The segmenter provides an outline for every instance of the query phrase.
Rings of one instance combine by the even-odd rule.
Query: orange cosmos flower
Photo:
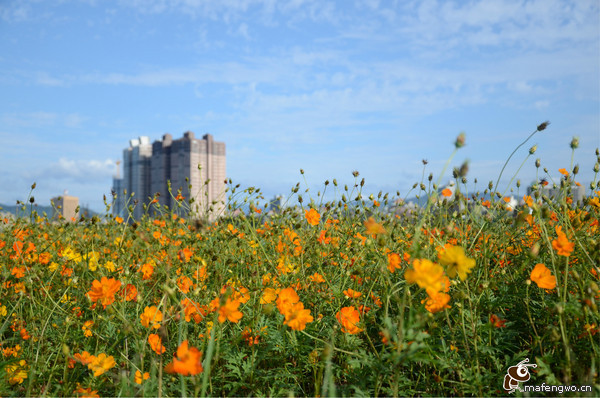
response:
[[[96,398],[100,397],[97,390],[92,390],[92,387],[84,388],[78,383],[77,384],[77,388],[73,392],[75,395],[76,393],[78,397],[87,398]]]
[[[426,299],[421,301],[421,303],[425,303],[426,310],[432,313],[436,313],[450,307],[448,303],[451,297],[447,294],[442,292],[436,292],[435,294],[431,295]]]
[[[193,282],[189,277],[185,276],[180,276],[177,280],[177,284],[180,289],[182,292],[187,294],[193,286]]]
[[[357,298],[361,296],[362,294],[362,293],[349,288],[348,290],[343,291],[344,295],[349,298]]]
[[[567,177],[569,176],[569,172],[564,168],[560,168],[558,171],[564,176]]]
[[[161,311],[155,306],[145,306],[144,313],[140,315],[141,323],[144,327],[151,327],[155,329],[160,329],[160,323],[163,319],[163,315]]]
[[[90,354],[89,352],[85,351],[84,351],[80,353],[76,353],[73,355],[74,359],[84,365],[87,365],[92,362],[95,357]]]
[[[142,376],[142,373],[138,370],[136,370],[135,375],[135,383],[141,385],[143,381],[149,379],[150,376],[148,372],[145,372]]]
[[[358,328],[357,324],[360,320],[360,314],[358,310],[352,306],[344,307],[336,314],[336,318],[342,326],[342,332],[351,334],[355,334],[360,333],[363,329]]]
[[[396,269],[398,269],[401,267],[400,262],[401,264],[401,259],[399,255],[396,253],[390,253],[387,255],[388,259],[388,267],[387,265],[388,270],[392,273],[394,273]]]
[[[368,233],[372,235],[382,234],[386,232],[382,225],[377,223],[373,218],[374,217],[370,217],[367,221],[365,221],[364,225]]]
[[[95,377],[101,375],[116,365],[116,363],[113,356],[108,356],[104,353],[102,353],[92,359],[92,362],[87,365],[89,369],[93,371]]]
[[[137,301],[137,294],[138,292],[136,287],[132,284],[127,284],[125,287],[123,292],[122,292],[125,296],[125,300],[128,301]]]
[[[181,261],[185,262],[189,262],[193,254],[193,253],[190,248],[184,248],[184,249],[179,251],[178,256]]]
[[[91,327],[92,327],[94,323],[92,320],[89,320],[85,322],[81,329],[84,333],[84,336],[87,337],[91,337],[93,334],[92,330],[91,332]]]
[[[224,323],[226,319],[233,323],[237,323],[241,319],[243,315],[238,309],[241,304],[239,300],[233,300],[228,298],[224,304],[219,309],[219,314],[218,319],[220,323]]]
[[[148,338],[148,341],[152,350],[158,354],[160,355],[166,351],[166,349],[162,344],[162,340],[160,336],[156,334],[150,334]]]
[[[448,188],[446,188],[441,192],[444,197],[448,197],[452,196],[453,192]]]
[[[305,329],[307,323],[313,322],[313,318],[310,314],[310,310],[304,308],[303,303],[299,302],[289,306],[285,314],[285,318],[284,323],[294,330],[300,331]]]
[[[289,287],[280,291],[277,299],[276,304],[281,314],[284,314],[291,305],[296,303],[300,301],[299,297],[293,288]]]
[[[147,280],[151,278],[154,271],[154,267],[153,265],[149,263],[145,263],[140,267],[139,272],[141,272],[143,276],[142,278],[143,280]]]
[[[320,220],[320,215],[316,210],[311,208],[311,209],[306,211],[305,213],[305,217],[307,221],[309,224],[314,226],[319,224]]]
[[[408,283],[417,283],[421,288],[425,288],[429,295],[433,295],[443,289],[443,283],[444,271],[441,266],[426,259],[415,259],[413,262],[413,269],[410,269],[405,272],[405,278]]]
[[[556,277],[552,275],[550,270],[542,263],[538,263],[531,272],[530,279],[538,285],[538,287],[549,290],[556,288]]]
[[[533,207],[533,200],[531,196],[527,195],[526,194],[523,198],[524,201],[529,208]]]
[[[494,314],[490,314],[490,318],[489,319],[491,324],[496,328],[501,328],[505,327],[506,320],[502,319],[496,315]]]
[[[92,302],[100,301],[104,308],[114,302],[115,299],[114,296],[119,290],[121,286],[121,282],[113,278],[108,279],[102,276],[101,281],[95,280],[92,282],[92,286],[91,290],[87,292],[88,297],[90,298]]]
[[[552,241],[552,247],[556,250],[558,255],[565,256],[570,256],[575,246],[575,242],[570,242],[563,231],[561,226],[556,226],[557,239]]]
[[[202,354],[196,347],[189,347],[188,340],[184,340],[179,346],[172,362],[165,367],[165,372],[172,374],[178,373],[184,376],[200,374],[203,370],[201,359]]]
[[[25,328],[22,328],[20,331],[21,338],[24,340],[26,340],[30,339],[31,336],[30,335]]]
[[[195,323],[200,323],[206,313],[206,308],[191,300],[185,297],[180,303],[183,309],[186,322],[190,322],[193,319]]]
[[[312,282],[318,283],[322,283],[326,282],[322,275],[318,273],[316,273],[308,277]]]

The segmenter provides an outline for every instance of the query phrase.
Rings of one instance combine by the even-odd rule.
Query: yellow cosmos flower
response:
[[[116,365],[116,363],[113,356],[107,356],[104,352],[93,358],[91,363],[88,364],[88,368],[94,372],[94,376],[99,376],[103,374],[110,369]]]
[[[444,285],[444,269],[438,264],[434,263],[427,259],[415,259],[413,262],[413,268],[406,271],[405,274],[405,278],[408,283],[417,283],[420,287],[425,289],[429,295],[433,295],[443,289]]]
[[[449,277],[454,278],[457,274],[461,280],[465,280],[468,274],[475,265],[475,260],[465,256],[463,247],[446,244],[443,249],[438,255],[439,261],[441,264],[446,266],[446,270]]]

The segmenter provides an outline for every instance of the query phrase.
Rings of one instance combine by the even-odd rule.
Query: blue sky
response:
[[[35,200],[43,205],[65,189],[95,210],[103,210],[102,195],[110,192],[116,162],[131,138],[146,134],[153,142],[167,132],[178,138],[188,129],[199,135],[209,133],[227,145],[227,175],[237,184],[260,187],[267,197],[288,193],[297,182],[305,183],[299,168],[304,169],[307,186],[316,194],[326,179],[351,184],[353,169],[366,179],[365,193],[385,192],[406,194],[423,172],[422,158],[429,161],[425,173],[438,177],[460,131],[467,133],[467,145],[454,157],[453,167],[470,160],[469,188],[484,188],[490,180],[495,181],[510,152],[542,122],[548,119],[552,124],[517,153],[503,175],[504,188],[534,143],[538,150],[518,174],[524,187],[535,178],[534,160],[539,157],[552,178],[559,179],[558,168],[571,166],[570,138],[577,135],[581,143],[574,160],[580,167],[579,181],[587,186],[594,177],[595,149],[600,146],[600,6],[597,0],[480,1],[274,0],[165,0],[79,1],[1,0],[0,5],[0,203],[9,204],[26,197],[31,183],[36,182]]]

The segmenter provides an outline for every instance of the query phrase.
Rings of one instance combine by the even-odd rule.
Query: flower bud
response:
[[[537,160],[536,158],[535,164],[536,168],[539,168],[541,164],[541,162],[539,158]]]
[[[579,170],[579,165],[575,165],[573,169],[573,173],[574,175],[578,174]]]
[[[594,166],[593,170],[596,174],[597,173],[600,171],[600,163],[596,163]]]
[[[466,136],[464,132],[461,132],[458,136],[455,142],[455,148],[457,148],[457,149],[462,147],[466,144],[465,143]]]
[[[459,170],[459,176],[462,177],[466,177],[467,174],[469,169],[468,162],[469,161],[465,161],[461,166]]]
[[[529,150],[529,154],[531,154],[531,155],[535,153],[537,149],[537,145],[532,146]]]
[[[303,175],[304,174],[304,170],[302,169],[300,169],[300,173]]]
[[[355,170],[355,171],[352,172],[352,174],[354,177],[358,177],[359,176],[359,172]]]
[[[571,140],[570,147],[573,149],[577,149],[579,145],[579,138],[577,137],[573,137],[572,142]]]

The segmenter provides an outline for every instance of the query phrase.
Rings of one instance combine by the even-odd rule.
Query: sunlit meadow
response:
[[[190,203],[182,194],[171,193],[179,205],[171,209],[152,204],[141,221],[111,216],[112,198],[106,198],[106,216],[55,221],[39,214],[0,221],[0,352],[0,396],[416,396],[507,395],[504,386],[507,369],[529,358],[530,384],[593,386],[591,392],[574,394],[600,396],[598,377],[599,340],[600,256],[598,162],[584,202],[574,202],[570,188],[579,184],[574,163],[578,142],[572,139],[573,157],[553,170],[540,169],[533,146],[522,160],[524,167],[537,167],[539,180],[528,196],[515,175],[506,189],[491,181],[480,193],[465,164],[454,167],[455,191],[437,189],[442,178],[429,175],[424,161],[423,179],[408,193],[368,195],[357,171],[354,186],[339,186],[336,180],[326,181],[320,193],[294,186],[281,211],[268,214],[259,188],[242,189],[229,181],[227,215],[209,223],[203,215],[187,213]],[[414,194],[427,199],[425,207],[400,212],[404,199]],[[449,149],[448,170],[466,139],[462,134]],[[561,188],[556,196],[549,198],[542,187],[549,183]],[[523,205],[509,208],[508,195],[522,198]],[[337,199],[325,203],[324,194],[333,191]],[[549,125],[543,122],[531,135],[542,132]]]

